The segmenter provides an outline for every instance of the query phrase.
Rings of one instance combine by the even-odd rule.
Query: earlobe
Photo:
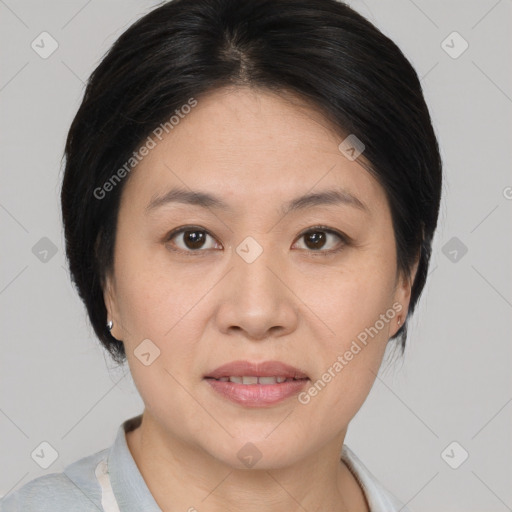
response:
[[[400,283],[397,290],[397,294],[395,296],[395,300],[401,305],[400,313],[396,318],[396,326],[393,337],[403,325],[407,317],[412,291],[412,287],[414,283],[418,268],[420,253],[418,256],[411,270],[409,275],[402,274],[400,278]]]
[[[116,316],[115,307],[115,302],[112,283],[110,276],[106,276],[105,283],[103,291],[103,295],[106,311],[107,309],[107,317],[105,321],[107,329],[109,330],[111,334],[115,337],[113,329],[115,324],[114,317]]]
[[[112,288],[110,276],[107,276],[103,287],[103,297],[105,305],[107,312],[107,316],[110,320],[112,317]]]

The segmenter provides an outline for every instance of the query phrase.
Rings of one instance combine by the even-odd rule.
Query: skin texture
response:
[[[403,322],[409,303],[411,282],[397,274],[395,242],[389,207],[382,187],[361,165],[342,154],[337,147],[343,139],[317,111],[261,89],[233,88],[218,89],[198,99],[198,105],[140,162],[126,183],[120,205],[113,271],[108,278],[104,294],[110,319],[114,320],[113,336],[124,341],[130,370],[145,405],[141,427],[127,434],[128,445],[154,498],[163,510],[234,511],[293,511],[297,510],[368,511],[362,491],[345,464],[339,458],[349,423],[366,399],[375,380],[388,340],[398,329],[396,314],[308,404],[301,404],[295,396],[268,408],[250,408],[232,403],[212,390],[203,377],[222,364],[236,360],[279,360],[303,370],[314,384],[350,347],[355,338],[399,302]],[[145,212],[149,201],[176,186],[219,195],[233,210],[170,203]],[[348,204],[320,205],[282,215],[282,204],[304,194],[340,187],[356,196],[368,210]],[[351,243],[330,235],[316,250],[303,232],[319,225],[347,234]],[[194,249],[182,233],[169,240],[168,233],[182,226],[194,226],[208,235],[200,249]],[[247,236],[254,238],[264,251],[253,263],[247,263],[235,250]],[[160,356],[147,367],[133,353],[144,339],[149,339],[160,349]],[[254,443],[263,457],[249,470],[236,455],[247,442]]]

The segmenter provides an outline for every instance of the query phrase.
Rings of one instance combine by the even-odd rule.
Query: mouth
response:
[[[238,384],[249,385],[257,384],[266,385],[271,385],[286,382],[290,382],[304,379],[289,378],[282,376],[265,376],[267,377],[259,376],[228,376],[215,379],[211,377],[204,377],[207,379],[212,379],[221,382],[230,382]]]
[[[277,361],[268,361],[260,363],[253,363],[246,361],[234,361],[218,368],[206,375],[204,379],[216,393],[232,402],[248,407],[267,407],[281,402],[299,393],[306,385],[310,379],[302,370]]]

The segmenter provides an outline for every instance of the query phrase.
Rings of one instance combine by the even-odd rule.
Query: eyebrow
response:
[[[369,213],[369,208],[355,196],[346,190],[339,188],[313,193],[309,193],[294,199],[286,203],[281,207],[280,212],[283,215],[296,211],[323,205],[333,205],[340,204],[350,206]],[[178,203],[226,211],[232,211],[232,208],[220,198],[216,196],[205,192],[187,190],[179,187],[173,189],[162,195],[157,195],[153,197],[145,209],[147,213],[165,205],[173,203]]]

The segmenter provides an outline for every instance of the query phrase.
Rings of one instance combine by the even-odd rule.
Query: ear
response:
[[[119,317],[118,313],[115,289],[115,285],[113,277],[109,272],[105,278],[105,282],[103,288],[103,296],[105,305],[107,312],[107,317],[105,321],[106,323],[111,320],[113,322],[113,326],[110,332],[113,337],[117,339],[121,339],[121,333]]]
[[[398,277],[394,295],[394,303],[400,304],[401,308],[395,318],[390,337],[395,336],[398,331],[405,322],[409,307],[411,297],[412,287],[417,273],[421,251],[419,251],[410,273],[410,276],[405,275],[402,271]]]

